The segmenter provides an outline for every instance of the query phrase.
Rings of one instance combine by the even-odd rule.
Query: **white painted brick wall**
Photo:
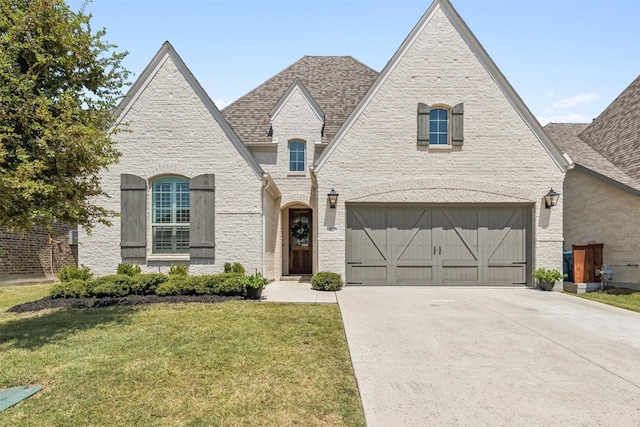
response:
[[[312,184],[309,172],[309,166],[313,163],[315,142],[320,141],[323,123],[314,112],[300,90],[295,89],[285,104],[274,118],[272,122],[273,136],[272,140],[278,143],[276,162],[271,155],[260,156],[259,159],[265,162],[262,166],[273,178],[282,194],[279,204],[271,207],[276,211],[268,214],[272,220],[278,216],[272,261],[274,278],[288,273],[288,230],[282,225],[288,223],[288,216],[281,210],[296,206],[301,207],[305,206],[313,208],[316,215],[314,200],[312,196]],[[293,140],[306,141],[306,163],[304,172],[289,172],[289,142]],[[272,247],[271,242],[267,241],[267,246]],[[269,253],[267,259],[272,258]]]
[[[130,126],[131,133],[121,133],[116,136],[117,147],[123,154],[119,163],[102,176],[102,186],[111,197],[99,200],[100,205],[120,212],[120,173],[131,173],[149,180],[164,174],[175,174],[189,178],[204,173],[214,173],[216,181],[216,259],[213,265],[195,265],[190,268],[193,273],[216,273],[222,271],[224,262],[241,262],[249,272],[262,270],[262,205],[261,182],[231,143],[205,106],[169,58],[141,94],[124,119]],[[115,217],[113,227],[97,226],[91,236],[82,231],[79,240],[79,263],[89,266],[95,274],[102,275],[115,273],[120,257],[120,219]],[[146,271],[167,271],[173,261],[152,262],[142,268]],[[148,253],[151,249],[151,191],[148,191]]]
[[[640,197],[632,195],[605,183],[580,171],[572,170],[567,173],[564,185],[564,225],[565,249],[570,251],[573,244],[583,244],[591,242],[604,243],[603,252],[603,260],[606,265],[621,264],[640,264]],[[613,267],[615,283],[640,283],[640,267]]]
[[[564,174],[474,55],[442,12],[438,10],[390,75],[318,173],[319,217],[323,219],[318,230],[319,269],[345,273],[345,202],[360,201],[446,203],[535,203],[535,265],[562,269],[562,197],[558,208],[545,210],[541,198],[552,188],[561,189]],[[419,101],[431,105],[439,103],[451,106],[464,102],[464,147],[445,150],[427,149],[416,145],[416,114]],[[341,194],[336,211],[327,209],[324,195],[332,186]]]

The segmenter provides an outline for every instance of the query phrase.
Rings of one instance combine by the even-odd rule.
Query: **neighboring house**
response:
[[[39,227],[34,228],[30,233],[24,234],[19,232],[9,233],[4,229],[0,229],[0,283],[6,283],[48,280],[63,267],[69,265],[77,265],[78,250],[76,244],[69,244],[69,233],[71,228],[62,224],[53,224],[51,232]]]
[[[220,272],[225,262],[242,262],[249,272],[259,271],[270,278],[328,270],[341,273],[349,285],[532,285],[530,273],[537,266],[562,268],[562,198],[558,207],[547,209],[542,198],[553,188],[561,188],[568,164],[448,1],[435,0],[380,74],[349,57],[305,57],[220,112],[169,43],[165,43],[135,84],[121,106],[119,118],[133,132],[117,134],[117,146],[123,157],[101,178],[105,191],[113,197],[99,203],[122,213],[121,221],[111,228],[98,226],[90,236],[80,232],[80,262],[99,274],[113,273],[120,262],[137,262],[148,271],[165,271],[170,264],[187,263],[193,273]],[[329,193],[338,194],[334,208],[329,201]]]
[[[615,273],[611,283],[622,284],[640,284],[640,92],[640,76],[618,96],[604,112],[590,124],[552,123],[546,126],[545,130],[560,152],[567,153],[573,163],[565,178],[563,196],[565,250],[571,250],[573,244],[603,243],[603,262]]]

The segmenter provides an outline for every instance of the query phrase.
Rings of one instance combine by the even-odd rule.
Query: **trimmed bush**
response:
[[[69,265],[61,269],[57,274],[58,279],[62,282],[69,282],[73,280],[90,280],[93,276],[90,271],[89,267],[83,265],[79,268],[73,265]]]
[[[119,297],[129,295],[131,292],[131,288],[133,280],[130,276],[122,274],[116,274],[98,278],[93,280],[91,285],[92,287],[92,295],[98,297]]]
[[[133,277],[133,281],[131,285],[131,293],[138,295],[148,295],[155,294],[158,286],[166,281],[170,278],[167,275],[159,273],[149,273],[147,274],[138,274]]]
[[[195,290],[197,294],[234,296],[235,295],[244,295],[244,289],[240,282],[242,275],[235,273],[222,273],[212,275],[196,276]]]
[[[161,296],[174,295],[191,295],[195,294],[195,287],[198,278],[197,276],[191,277],[173,274],[173,276],[169,276],[168,280],[158,285],[156,289],[156,294]]]
[[[189,270],[187,265],[180,264],[178,265],[171,265],[168,273],[170,277],[171,276],[188,276],[188,272]]]
[[[141,268],[137,263],[133,265],[129,263],[120,263],[122,264],[118,264],[117,270],[117,274],[127,275],[128,276],[132,277],[137,275],[141,273]]]
[[[224,264],[224,273],[232,273],[245,274],[245,270],[244,266],[240,263],[239,262],[231,263],[228,262]]]
[[[318,272],[313,276],[311,281],[312,289],[326,291],[335,291],[340,290],[343,286],[343,281],[340,275],[336,273],[330,272]]]
[[[71,280],[53,284],[49,295],[53,298],[86,298],[92,296],[92,280],[87,281],[79,279],[74,279]]]

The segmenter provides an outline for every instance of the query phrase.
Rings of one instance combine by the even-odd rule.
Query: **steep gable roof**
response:
[[[337,145],[393,71],[438,10],[442,10],[451,23],[488,73],[489,73],[506,97],[526,123],[561,170],[565,170],[568,164],[548,137],[540,124],[532,114],[489,56],[482,46],[448,0],[434,0],[431,5],[410,33],[379,75],[377,79],[355,109],[336,134],[322,154],[315,162],[314,167],[316,171],[320,170]]]
[[[329,142],[377,77],[377,72],[349,56],[304,56],[304,57],[231,104],[222,110],[222,113],[244,143],[270,142],[269,132],[270,126],[270,114],[272,110],[297,78],[303,85],[325,115],[325,126],[322,142]]]
[[[587,144],[635,180],[640,182],[640,75],[599,115],[599,116],[580,133],[580,138]]]
[[[138,78],[120,103],[116,110],[117,119],[116,123],[120,123],[124,118],[137,99],[153,79],[159,70],[166,61],[170,59],[178,69],[236,149],[252,169],[256,176],[261,180],[265,177],[265,173],[262,168],[238,137],[234,131],[183,61],[169,42],[165,41],[160,49]]]

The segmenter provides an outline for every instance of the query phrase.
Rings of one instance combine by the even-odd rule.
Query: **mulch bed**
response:
[[[8,309],[7,312],[20,313],[30,312],[56,308],[71,308],[80,309],[121,306],[134,306],[158,303],[189,303],[193,302],[202,303],[216,303],[234,300],[244,300],[241,296],[196,295],[157,296],[156,295],[129,295],[124,297],[86,298],[56,298],[46,297],[42,299],[17,305]]]

